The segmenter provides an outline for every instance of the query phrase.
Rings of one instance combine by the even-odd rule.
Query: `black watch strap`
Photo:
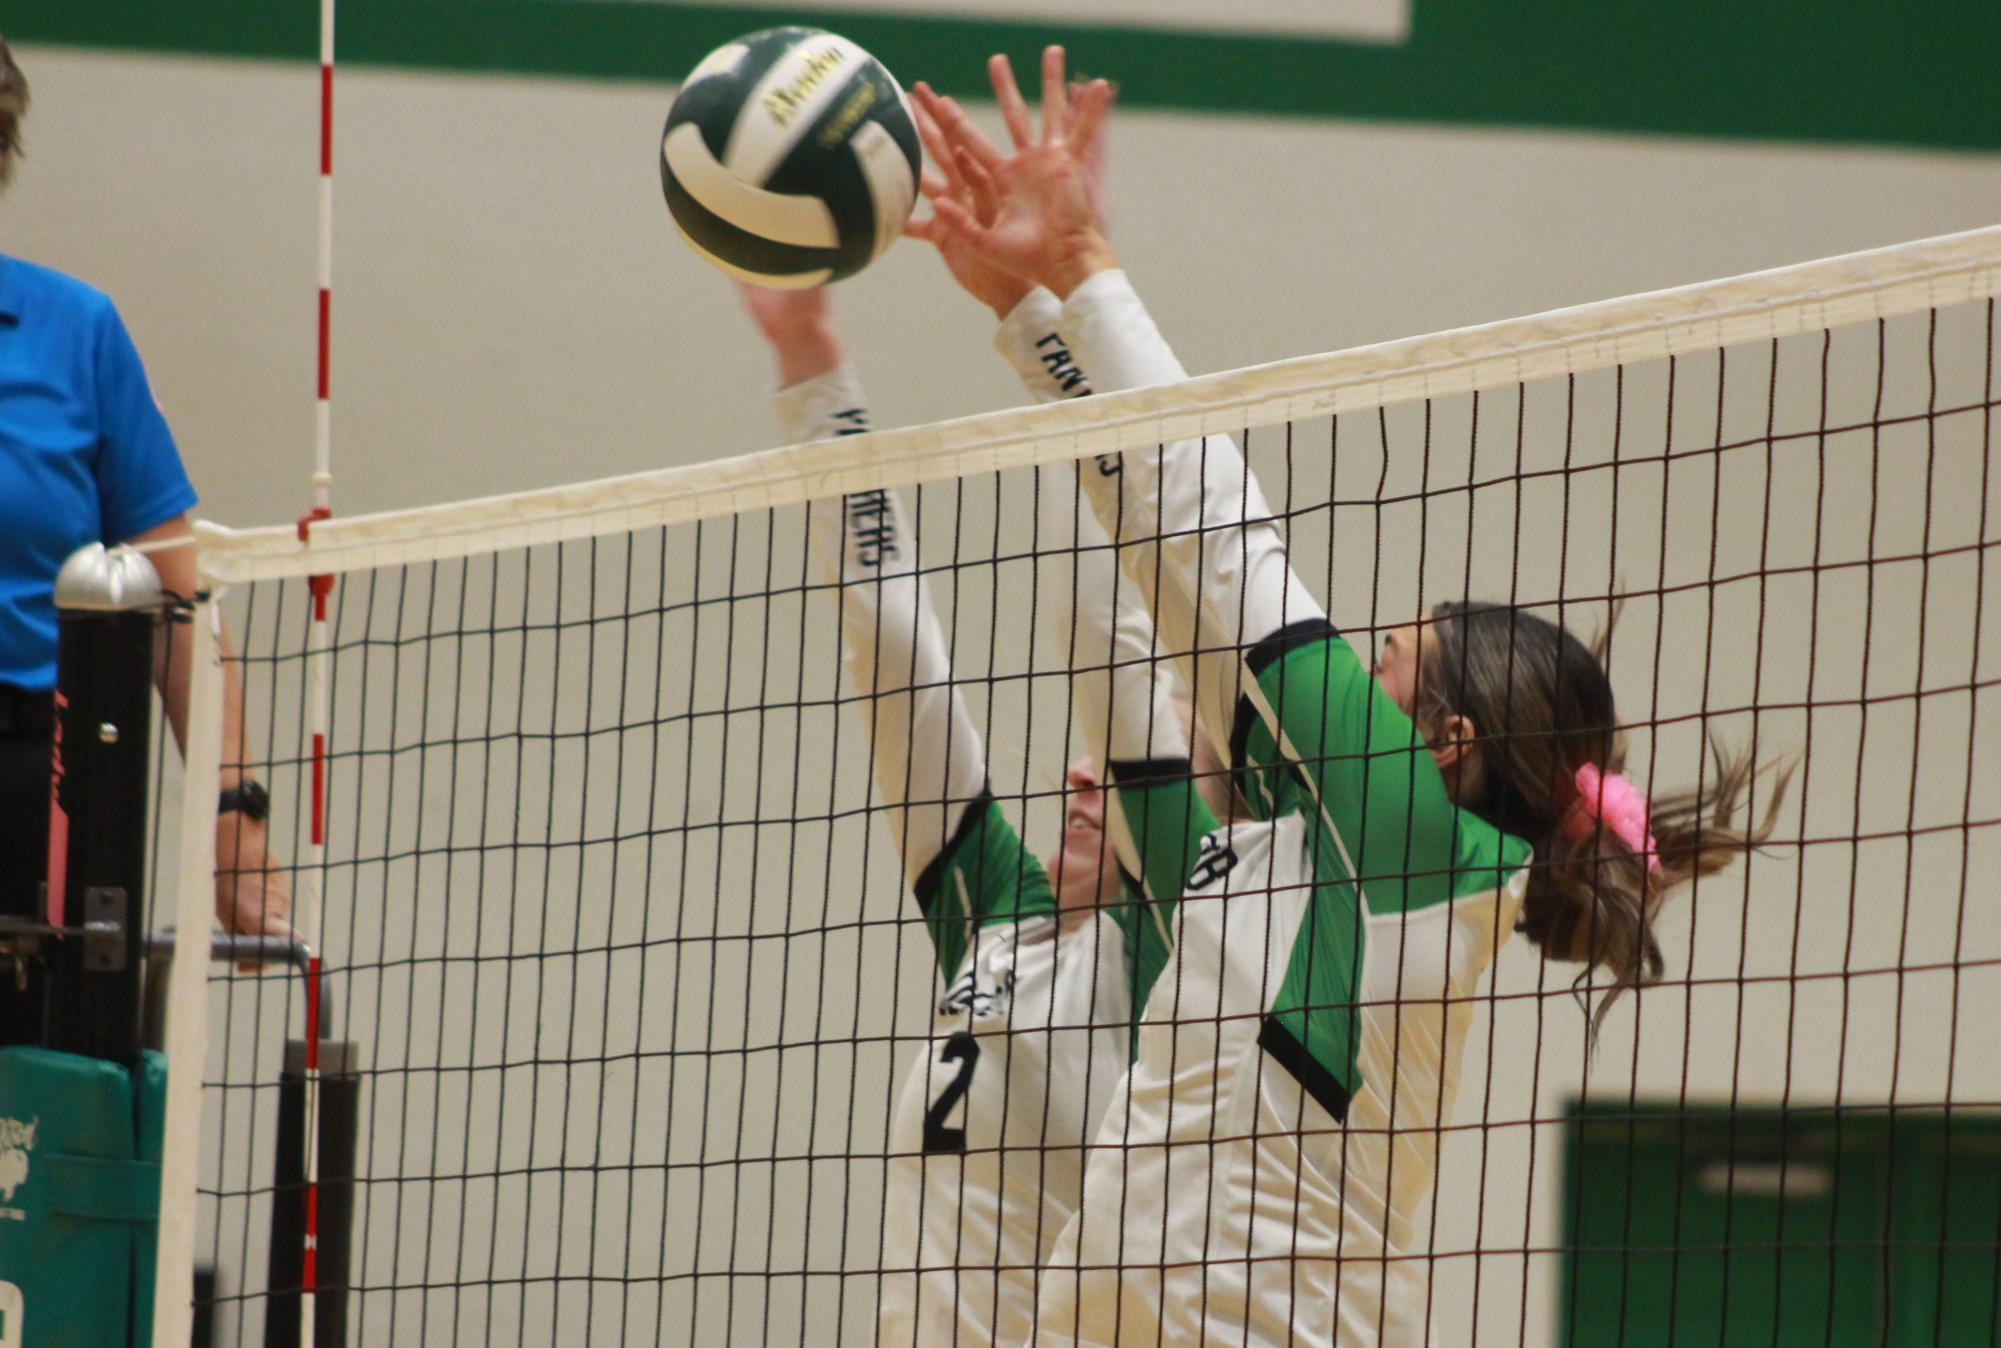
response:
[[[265,787],[254,779],[244,778],[234,787],[222,791],[219,798],[218,813],[239,812],[254,822],[262,822],[267,819],[269,811],[269,794]]]

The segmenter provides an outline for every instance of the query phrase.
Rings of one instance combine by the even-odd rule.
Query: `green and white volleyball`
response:
[[[898,237],[915,203],[921,162],[918,135],[903,91],[884,66],[854,43],[834,34],[802,26],[760,31],[719,47],[692,71],[668,115],[661,147],[661,177],[669,213],[686,240],[710,263],[737,279],[775,288],[807,288],[851,276],[872,262]]]

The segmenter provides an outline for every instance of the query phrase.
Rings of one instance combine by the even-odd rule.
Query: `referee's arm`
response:
[[[216,839],[216,893],[218,917],[226,929],[235,933],[292,935],[286,919],[291,904],[287,876],[273,867],[269,852],[266,822],[232,809],[218,815]],[[125,540],[138,548],[165,544],[149,554],[166,592],[186,598],[198,592],[198,577],[192,529],[184,513]],[[225,658],[222,668],[223,688],[221,771],[212,789],[223,792],[243,783],[247,758],[242,683],[238,666]],[[185,752],[193,642],[179,640],[160,643],[164,649],[154,671],[174,736]],[[222,655],[230,654],[227,633],[217,630]],[[188,791],[199,791],[199,784],[189,782]]]

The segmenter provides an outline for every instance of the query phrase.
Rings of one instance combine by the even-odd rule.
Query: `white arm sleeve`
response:
[[[1092,512],[1074,509],[1075,496],[1063,491],[1053,513],[1064,517],[1044,534],[1058,547],[1057,531],[1075,523],[1075,606],[1072,614],[1069,593],[1060,594],[1051,608],[1070,623],[1075,703],[1086,748],[1102,765],[1189,759],[1189,742],[1174,700],[1177,680],[1166,654],[1157,648],[1154,627],[1137,583],[1123,572],[1105,534]],[[1092,471],[1087,463],[1078,467],[1081,474]]]
[[[1043,529],[1047,549],[1072,551],[1076,568],[1074,613],[1070,590],[1060,592],[1048,609],[1057,626],[1058,639],[1080,673],[1072,686],[1087,751],[1104,763],[1188,758],[1188,742],[1173,707],[1174,680],[1169,665],[1158,659],[1152,617],[1137,582],[1122,577],[1109,538],[1091,510],[1080,510],[1071,473],[1059,469],[1048,474],[1054,481],[1044,500]],[[1089,395],[1092,386],[1057,329],[1062,305],[1048,289],[1036,288],[1002,321],[994,345],[1016,370],[1029,394],[1042,403]],[[1083,477],[1115,477],[1121,468],[1116,456],[1077,462],[1074,472]]]
[[[1227,746],[1245,674],[1242,653],[1287,625],[1324,617],[1324,612],[1289,567],[1276,520],[1234,443],[1223,435],[1164,443],[1156,450],[1128,451],[1116,475],[1082,480],[1100,523],[1118,538],[1145,540],[1121,551],[1129,572],[1149,600],[1158,585],[1155,615],[1164,634],[1196,652],[1195,696],[1198,719],[1214,744]],[[1099,389],[1112,390],[1172,383],[1187,375],[1122,271],[1106,271],[1089,278],[1072,293],[1061,312],[1061,328]]]
[[[1001,322],[993,340],[996,349],[1013,368],[1032,397],[1039,403],[1090,395],[1092,388],[1058,329],[1062,305],[1050,291],[1039,287],[1030,291]]]
[[[968,805],[981,797],[987,787],[983,745],[970,715],[952,684],[949,649],[918,568],[916,538],[898,496],[890,490],[874,490],[812,504],[808,527],[810,546],[823,579],[840,585],[841,620],[847,668],[852,684],[865,698],[876,783],[901,853],[907,880],[913,883],[945,848]],[[783,390],[775,401],[783,433],[796,442],[860,433],[870,428],[858,382],[849,366]]]
[[[1056,649],[1065,651],[1073,669],[1072,698],[1084,747],[1109,779],[1112,765],[1172,764],[1184,771],[1191,751],[1175,698],[1178,680],[1156,636],[1147,600],[1138,581],[1121,574],[1118,556],[1092,510],[1079,502],[1079,477],[1115,477],[1120,470],[1118,456],[1107,455],[1049,471],[1040,526],[1045,548],[1072,552],[1074,591],[1061,583],[1045,611],[1055,629]],[[1062,304],[1046,289],[1036,288],[1006,317],[995,336],[995,346],[1014,368],[1031,396],[1041,403],[1089,395],[1092,386],[1057,329]],[[1110,817],[1114,843],[1127,874],[1142,875],[1144,866],[1115,792]]]

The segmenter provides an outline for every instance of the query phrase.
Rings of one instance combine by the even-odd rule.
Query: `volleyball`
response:
[[[669,112],[661,144],[660,173],[669,214],[685,239],[706,260],[737,279],[775,288],[808,288],[854,275],[896,240],[914,205],[921,160],[916,128],[902,89],[884,66],[856,44],[835,34],[802,26],[758,31],[717,48],[693,69]]]

